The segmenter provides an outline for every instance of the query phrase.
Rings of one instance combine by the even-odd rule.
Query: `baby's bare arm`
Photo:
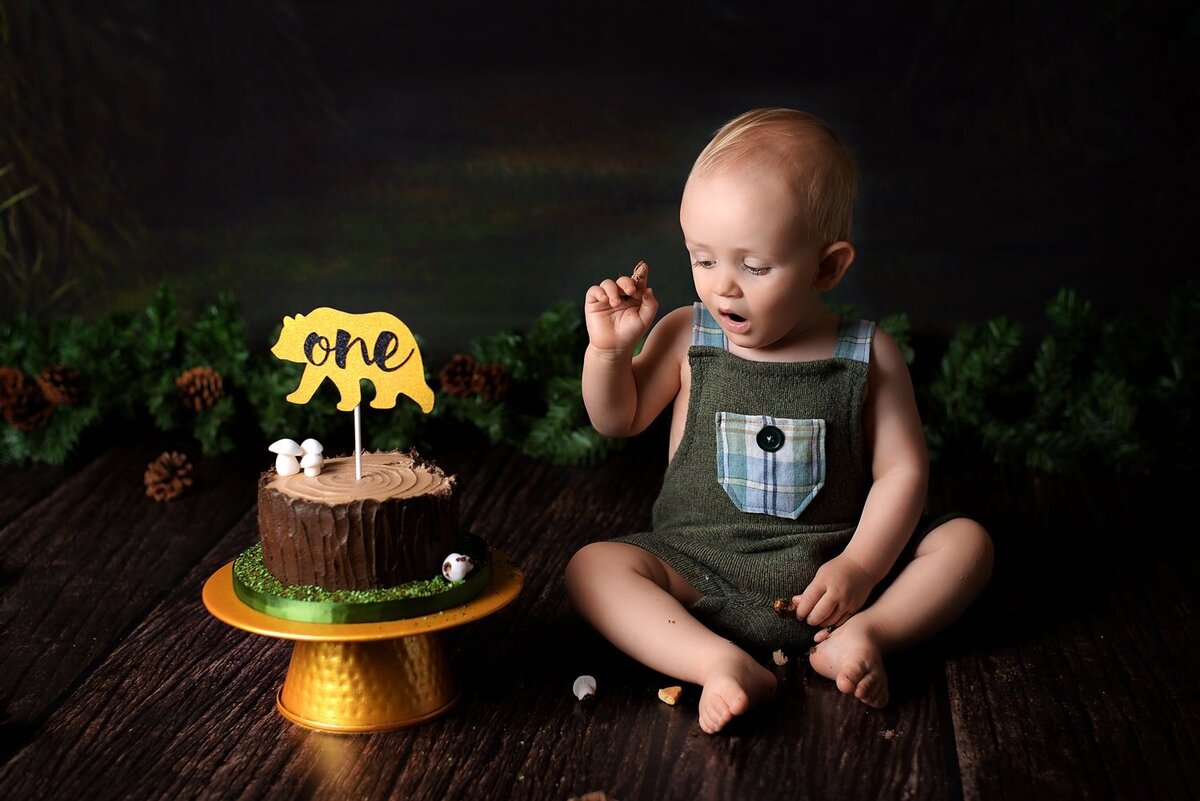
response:
[[[928,454],[910,375],[898,346],[882,329],[878,329],[873,342],[865,415],[865,435],[871,459],[873,480],[858,527],[845,553],[865,570],[876,583],[886,575],[903,549],[924,508],[928,482]]]
[[[821,566],[804,592],[794,598],[796,616],[816,626],[838,625],[861,608],[872,590],[888,572],[905,545],[924,506],[927,487],[928,461],[924,436],[907,367],[898,346],[884,331],[876,330],[869,370],[864,432],[871,457],[873,481],[856,531],[843,553]]]
[[[585,354],[582,381],[583,399],[591,421],[597,431],[607,436],[624,437],[640,433],[654,420],[679,392],[681,384],[680,373],[690,339],[691,308],[684,307],[667,314],[650,332],[642,349],[635,359],[632,355],[632,346],[626,349],[607,349],[596,347],[593,340]]]

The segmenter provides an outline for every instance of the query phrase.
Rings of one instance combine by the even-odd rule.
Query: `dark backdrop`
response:
[[[192,308],[226,288],[238,295],[257,339],[285,314],[330,304],[351,311],[392,310],[425,339],[434,359],[465,348],[470,337],[526,323],[554,301],[579,302],[588,284],[647,259],[666,305],[691,302],[690,276],[675,219],[680,188],[692,160],[716,127],[748,107],[786,104],[827,118],[857,154],[864,177],[855,235],[860,260],[831,299],[871,316],[906,310],[918,331],[943,336],[956,326],[1005,314],[1037,332],[1045,304],[1060,286],[1073,287],[1106,312],[1128,309],[1154,315],[1192,270],[1188,233],[1195,217],[1197,16],[1185,3],[928,1],[902,4],[582,3],[225,2],[157,7],[143,25],[152,47],[138,50],[162,80],[118,85],[113,100],[134,133],[111,144],[120,196],[144,223],[143,233],[74,305],[89,315],[143,304],[158,281],[169,280]]]

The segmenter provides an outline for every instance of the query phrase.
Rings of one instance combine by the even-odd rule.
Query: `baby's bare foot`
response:
[[[699,724],[705,733],[712,734],[724,727],[734,716],[742,714],[758,703],[772,696],[776,690],[777,682],[775,675],[738,648],[732,647],[730,651],[715,658],[706,672],[699,704]]]
[[[872,707],[882,708],[888,701],[888,681],[879,647],[867,627],[858,625],[852,617],[842,626],[823,636],[810,653],[809,662],[816,672],[835,681],[841,693],[850,694]]]

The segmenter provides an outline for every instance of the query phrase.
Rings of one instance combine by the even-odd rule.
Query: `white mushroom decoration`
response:
[[[281,476],[290,476],[298,474],[301,470],[301,466],[297,458],[303,454],[301,446],[292,439],[282,438],[271,444],[268,449],[277,455],[276,462],[276,472]]]
[[[304,455],[301,461],[301,465],[307,477],[314,477],[320,475],[324,463],[323,454],[323,446],[317,439],[309,438],[303,441],[300,446]]]
[[[594,696],[597,689],[597,683],[595,678],[590,675],[580,675],[574,682],[572,690],[574,695],[580,700],[584,700],[590,696]]]
[[[305,439],[303,444],[289,438],[282,438],[268,446],[270,451],[277,454],[276,463],[276,472],[281,476],[290,476],[298,474],[303,469],[306,476],[313,477],[320,475],[323,464],[323,446],[318,440],[311,438]]]
[[[443,560],[442,573],[446,580],[451,582],[463,580],[466,576],[474,567],[473,561],[470,557],[463,554],[456,553],[452,553]]]
[[[314,477],[320,475],[324,461],[321,453],[306,453],[301,460],[300,465],[307,477]]]

